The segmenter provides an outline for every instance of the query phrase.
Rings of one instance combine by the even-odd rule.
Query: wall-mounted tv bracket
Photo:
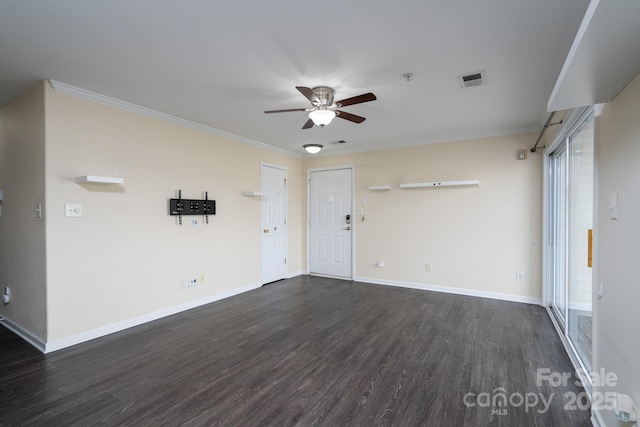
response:
[[[178,199],[169,199],[169,215],[177,215],[179,219],[179,225],[182,225],[182,215],[204,215],[206,223],[209,224],[209,215],[216,215],[216,204],[215,200],[208,200],[208,192],[205,192],[205,199],[183,199],[182,196],[181,190],[178,190]]]

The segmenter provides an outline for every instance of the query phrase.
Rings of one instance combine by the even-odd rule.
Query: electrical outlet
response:
[[[516,272],[516,281],[523,282],[525,281],[525,273],[523,272]]]
[[[186,288],[187,286],[187,279],[182,278],[179,282],[179,288],[182,289]]]
[[[188,287],[194,287],[198,285],[198,277],[190,277],[188,281]]]
[[[378,259],[377,263],[377,267],[379,268],[383,268],[384,266],[384,260],[382,259]]]
[[[430,264],[426,264],[426,272],[432,272],[432,265]]]
[[[205,275],[203,274],[201,274],[199,278],[199,282],[200,284],[204,284],[205,282]]]

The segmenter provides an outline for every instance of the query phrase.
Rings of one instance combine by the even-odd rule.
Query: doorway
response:
[[[347,279],[353,278],[353,198],[353,166],[316,170],[308,170],[308,269],[310,274],[322,275]]]
[[[575,356],[584,370],[590,374],[592,366],[592,243],[594,192],[594,120],[591,110],[586,110],[579,118],[576,123],[563,137],[561,141],[549,154],[549,213],[549,257],[548,306]]]
[[[286,169],[274,165],[261,164],[261,269],[261,278],[262,284],[270,283],[285,278],[287,271],[287,221],[286,216],[287,208],[286,185]]]

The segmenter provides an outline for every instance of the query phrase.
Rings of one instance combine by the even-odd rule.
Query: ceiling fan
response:
[[[325,86],[321,86],[310,88],[296,85],[296,89],[304,95],[311,103],[312,107],[306,108],[302,108],[264,111],[266,114],[299,111],[305,111],[309,112],[309,119],[301,129],[310,129],[314,124],[323,127],[327,125],[332,121],[335,116],[355,123],[362,123],[366,118],[339,110],[339,108],[347,106],[377,100],[376,96],[372,93],[368,93],[349,98],[334,102],[334,90]]]

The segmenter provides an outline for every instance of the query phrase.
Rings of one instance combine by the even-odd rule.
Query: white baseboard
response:
[[[40,351],[44,353],[45,351],[46,344],[44,340],[5,317],[3,317],[0,323],[30,344]]]
[[[537,298],[491,292],[462,288],[432,285],[410,282],[406,282],[391,280],[363,277],[356,276],[355,281],[379,285],[391,286],[414,289],[438,292],[461,295],[494,299],[536,305],[541,305],[541,299]]]
[[[287,279],[307,274],[305,271],[299,270],[301,271],[291,272],[287,273],[286,277]]]
[[[68,337],[49,342],[45,341],[5,317],[0,323],[4,325],[43,353],[48,353],[72,346],[133,327],[204,305],[256,289],[262,286],[259,282],[242,287],[218,293],[210,296],[129,319],[111,324]],[[391,286],[439,292],[494,299],[538,305],[542,302],[538,298],[524,297],[515,295],[487,292],[468,289],[447,287],[364,277],[355,277],[356,281],[370,284]],[[295,277],[305,272],[288,273],[287,278]]]
[[[136,317],[111,324],[75,335],[43,344],[41,349],[44,353],[48,353],[62,349],[117,332],[162,318],[204,305],[230,297],[259,288],[262,285],[258,283],[227,291],[222,292],[203,298]]]

